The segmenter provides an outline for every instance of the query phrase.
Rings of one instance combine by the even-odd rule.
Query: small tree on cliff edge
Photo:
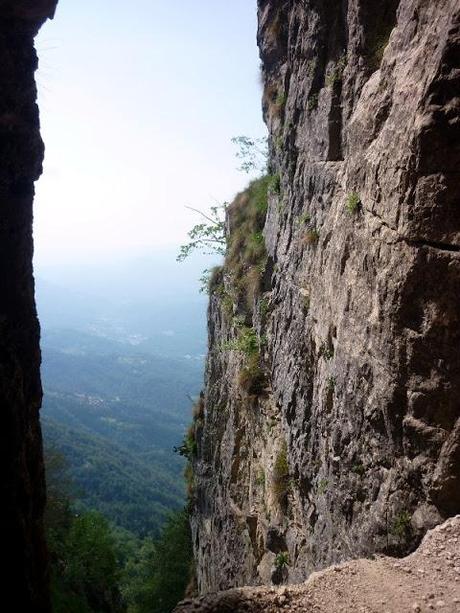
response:
[[[246,136],[238,136],[231,139],[232,143],[236,145],[240,150],[236,153],[236,157],[241,160],[241,166],[237,169],[246,173],[256,172],[263,174],[267,173],[268,153],[268,140],[266,137],[253,139]]]
[[[177,261],[181,262],[185,260],[193,251],[198,250],[206,254],[213,254],[224,255],[226,248],[225,225],[225,213],[227,206],[227,202],[222,205],[211,207],[209,215],[191,207],[186,207],[191,210],[197,212],[205,221],[196,225],[187,233],[191,241],[186,244],[181,246]]]
[[[191,207],[186,207],[200,215],[204,221],[195,225],[188,233],[189,242],[181,246],[176,261],[183,262],[193,251],[200,251],[204,254],[210,254],[225,255],[227,244],[227,239],[225,233],[225,212],[229,203],[225,203],[210,208],[209,214]],[[239,170],[248,173],[255,172],[264,173],[267,169],[268,151],[267,138],[252,139],[245,136],[232,137],[232,143],[238,146],[239,150],[235,156],[242,161]],[[208,279],[211,271],[204,270],[202,280],[202,291],[206,289]]]

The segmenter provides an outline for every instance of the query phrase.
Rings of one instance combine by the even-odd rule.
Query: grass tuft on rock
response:
[[[286,505],[290,482],[289,477],[289,467],[287,457],[287,444],[284,442],[275,460],[273,471],[273,493],[277,502],[281,507],[285,507]]]
[[[229,282],[236,302],[240,303],[247,313],[252,313],[256,298],[260,295],[262,288],[262,280],[267,258],[263,233],[268,204],[268,190],[273,177],[266,176],[252,182],[246,190],[237,196],[228,209],[228,220],[229,230],[228,245],[224,267],[224,274],[228,275]]]

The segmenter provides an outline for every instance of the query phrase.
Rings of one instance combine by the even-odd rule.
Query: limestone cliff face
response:
[[[39,122],[34,75],[37,65],[37,58],[33,44],[34,37],[42,23],[54,13],[56,0],[2,0],[0,4],[0,204],[0,403],[2,418],[0,446],[2,528],[3,532],[2,547],[4,566],[2,573],[3,602],[13,602],[16,610],[33,611],[49,611],[46,550],[43,537],[42,518],[45,496],[39,412],[41,402],[39,328],[35,309],[32,267],[32,206],[35,181],[41,173],[43,146],[39,133]]]
[[[209,311],[209,353],[203,402],[194,427],[198,451],[193,459],[192,526],[200,592],[248,584],[303,580],[312,571],[337,561],[383,551],[400,555],[414,547],[426,530],[445,517],[460,512],[460,130],[460,6],[458,0],[302,0],[259,0],[259,40],[264,84],[263,109],[270,136],[272,179],[268,187],[268,208],[263,229],[267,254],[262,268],[255,259],[236,263],[234,253],[213,280]],[[229,210],[230,241],[242,252],[248,248],[238,233],[248,195],[242,194]],[[288,551],[290,566],[275,570],[276,553]],[[248,283],[257,267],[260,274],[255,283]]]

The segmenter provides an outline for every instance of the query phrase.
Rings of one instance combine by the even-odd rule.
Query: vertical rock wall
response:
[[[199,587],[202,592],[246,584],[302,580],[313,570],[343,559],[384,551],[401,555],[415,546],[426,530],[449,515],[460,512],[460,97],[460,6],[458,0],[259,0],[259,43],[264,84],[263,109],[270,136],[272,172],[280,186],[271,190],[264,232],[267,254],[264,282],[249,313],[244,314],[260,338],[267,381],[264,391],[255,395],[242,388],[239,374],[244,366],[242,351],[222,351],[223,343],[236,336],[240,307],[236,302],[228,315],[233,272],[224,266],[221,283],[211,292],[209,316],[209,349],[203,412],[195,426],[198,451],[194,460],[192,523]],[[276,573],[276,555],[287,551],[290,565]]]
[[[0,2],[0,301],[0,405],[2,416],[0,451],[2,527],[3,577],[2,600],[17,611],[49,611],[47,562],[42,523],[45,493],[39,411],[41,402],[39,330],[35,307],[32,268],[32,207],[35,181],[42,172],[43,145],[39,133],[39,122],[34,75],[37,65],[37,58],[33,43],[34,37],[44,20],[54,14],[55,0],[13,0]]]

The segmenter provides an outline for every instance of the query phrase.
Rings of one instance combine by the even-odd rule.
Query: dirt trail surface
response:
[[[213,594],[193,600],[185,600],[175,609],[175,613],[194,612],[198,613],[271,612],[284,611],[322,613],[422,613],[433,611],[460,613],[460,514],[428,532],[417,551],[405,558],[378,557],[372,560],[357,560],[341,564],[312,574],[306,583],[279,587],[240,588]]]

